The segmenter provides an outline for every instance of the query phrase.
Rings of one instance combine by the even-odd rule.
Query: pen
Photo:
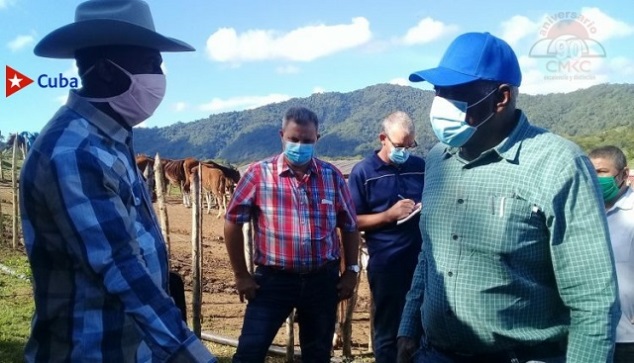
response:
[[[407,199],[404,197],[400,194],[396,195],[401,199]]]

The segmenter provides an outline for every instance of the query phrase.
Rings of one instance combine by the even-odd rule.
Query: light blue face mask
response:
[[[402,164],[406,162],[410,155],[410,152],[408,151],[404,148],[399,148],[393,147],[390,152],[388,156],[391,161],[396,164]]]
[[[471,126],[466,121],[467,110],[483,101],[497,90],[496,88],[481,99],[469,106],[467,102],[452,100],[436,96],[433,101],[430,112],[430,119],[433,130],[439,141],[452,147],[458,147],[462,146],[471,138],[478,128],[488,121],[495,113],[493,112],[483,121],[477,126]]]
[[[297,166],[301,166],[306,164],[312,159],[314,152],[314,148],[315,144],[298,143],[287,141],[285,143],[284,154],[287,159],[292,165]]]

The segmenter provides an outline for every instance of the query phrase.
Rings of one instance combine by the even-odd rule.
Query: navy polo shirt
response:
[[[421,201],[424,182],[425,161],[421,158],[411,155],[403,165],[388,164],[381,160],[376,151],[371,156],[367,157],[353,167],[348,181],[351,194],[358,215],[379,213],[388,209],[400,200],[400,195],[417,203]],[[396,222],[364,232],[370,258],[368,270],[377,271],[386,271],[398,268],[414,268],[421,248],[422,239],[419,227],[420,213],[399,226]]]

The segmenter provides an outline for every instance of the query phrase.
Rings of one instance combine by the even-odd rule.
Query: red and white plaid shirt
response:
[[[248,223],[250,219],[254,219],[254,263],[298,272],[308,272],[340,257],[340,242],[335,228],[339,227],[343,232],[351,232],[357,230],[356,215],[348,187],[341,172],[332,164],[313,158],[306,174],[301,181],[297,180],[282,154],[271,158],[252,164],[238,183],[226,214],[226,220],[238,224]]]

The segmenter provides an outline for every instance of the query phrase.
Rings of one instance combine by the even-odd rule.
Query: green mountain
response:
[[[424,155],[437,142],[427,117],[435,93],[406,86],[380,84],[347,93],[332,92],[312,95],[306,98],[296,98],[250,110],[211,115],[207,118],[185,123],[181,122],[162,128],[140,128],[135,130],[135,148],[137,152],[152,155],[158,152],[165,157],[174,158],[192,156],[202,159],[218,159],[240,164],[256,160],[272,155],[280,151],[279,131],[283,114],[290,106],[305,106],[316,112],[320,120],[320,138],[316,149],[319,156],[326,158],[349,158],[367,155],[377,146],[381,118],[396,110],[401,110],[410,114],[415,121],[419,146],[418,154]],[[634,84],[604,84],[573,92],[532,96],[520,93],[517,106],[525,111],[532,123],[574,140],[587,148],[609,142],[616,136],[623,137],[634,123]],[[620,130],[606,135],[611,130]]]

